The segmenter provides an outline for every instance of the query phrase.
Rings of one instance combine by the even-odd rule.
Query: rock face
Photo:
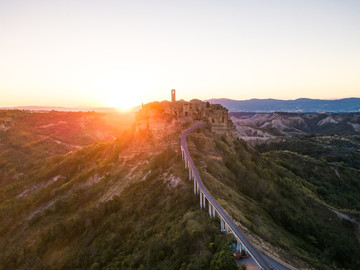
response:
[[[326,124],[338,124],[338,121],[334,120],[331,116],[329,116],[324,119],[320,121],[319,121],[317,125],[320,126],[322,126]]]
[[[288,136],[300,136],[312,134],[320,134],[324,135],[339,134],[358,134],[360,131],[360,113],[323,114],[309,113],[283,113],[279,112],[275,113],[251,113],[240,112],[236,113],[230,113],[230,118],[236,128],[237,136],[254,145],[260,143],[278,141],[281,137]]]
[[[212,104],[195,99],[194,99],[189,102],[182,100],[171,102],[166,101],[149,103],[142,106],[142,109],[136,113],[135,130],[137,132],[150,132],[153,134],[164,132],[164,130],[171,128],[172,125],[176,125],[196,120],[203,120],[210,123],[212,131],[219,134],[227,134],[233,131],[234,129],[232,122],[228,119],[228,110],[220,105],[218,104]]]

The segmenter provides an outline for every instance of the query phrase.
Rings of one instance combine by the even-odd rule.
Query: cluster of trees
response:
[[[313,135],[315,136],[297,137],[288,138],[281,143],[264,144],[256,147],[270,159],[306,181],[310,184],[306,186],[327,203],[338,208],[360,210],[360,180],[360,171],[360,155],[357,136],[349,136],[345,139],[335,138],[329,140]]]
[[[325,162],[333,162],[340,163],[344,166],[360,169],[360,158],[359,147],[360,135],[332,136],[306,135],[308,136],[295,137],[288,137],[279,143],[261,144],[255,147],[258,151],[264,153],[279,150],[286,150],[315,158]]]

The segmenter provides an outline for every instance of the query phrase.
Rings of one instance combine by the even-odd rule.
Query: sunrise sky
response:
[[[39,105],[64,106],[112,106],[125,107],[155,100],[170,99],[170,88],[177,89],[177,98],[190,99],[194,98],[205,99],[221,97],[236,99],[265,98],[293,99],[301,97],[329,99],[348,97],[360,97],[360,1],[352,0],[246,1],[195,1],[136,1],[94,1],[88,0],[36,1],[0,0],[0,106]]]

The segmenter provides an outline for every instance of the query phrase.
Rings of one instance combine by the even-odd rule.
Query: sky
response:
[[[156,100],[169,100],[171,88],[177,89],[177,99],[193,99],[228,98],[241,100],[255,98],[297,99],[302,97],[326,99],[360,97],[360,0],[292,0],[259,0],[156,1],[64,0],[60,1],[0,0],[0,106],[38,105],[43,106],[113,106],[122,108]]]

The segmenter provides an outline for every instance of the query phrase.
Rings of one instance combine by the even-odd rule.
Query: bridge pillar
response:
[[[200,192],[200,209],[202,209],[202,201],[203,203],[202,196],[202,192]]]
[[[236,248],[237,252],[241,252],[242,249],[243,251],[243,246],[241,242],[241,240],[240,242],[238,238],[237,240],[237,247]]]
[[[204,194],[203,195],[203,208],[205,211],[206,207],[206,198]]]
[[[192,171],[190,167],[189,169],[189,180],[191,180],[191,176],[192,178],[191,173]]]
[[[209,207],[209,216],[212,218],[216,217],[215,216],[215,208],[209,201],[208,199]]]
[[[198,181],[194,180],[194,193],[196,196],[197,192],[197,182]]]
[[[184,160],[184,152],[182,146],[181,149],[182,160]]]
[[[226,231],[225,230],[225,224],[224,220],[220,217],[221,233],[222,232]]]
[[[184,158],[185,162],[185,168],[189,167],[187,166],[188,164],[187,159],[185,154]]]
[[[225,221],[225,232],[228,233],[229,233],[229,227],[227,223]]]

